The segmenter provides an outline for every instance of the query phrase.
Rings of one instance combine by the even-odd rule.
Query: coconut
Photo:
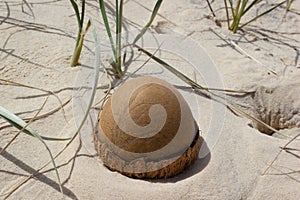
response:
[[[99,154],[105,166],[114,171],[117,171],[130,177],[145,178],[164,178],[171,177],[179,173],[187,167],[192,164],[197,157],[201,141],[201,138],[198,133],[199,132],[191,111],[187,103],[179,92],[170,84],[160,79],[152,77],[139,77],[126,82],[115,91],[105,104],[99,118],[98,129],[94,137],[95,143],[95,147]]]

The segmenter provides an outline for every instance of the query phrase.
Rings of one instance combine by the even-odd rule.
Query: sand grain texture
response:
[[[280,150],[291,138],[282,139],[262,134],[256,129],[248,126],[250,121],[227,110],[222,127],[216,143],[205,158],[199,159],[186,171],[171,179],[152,181],[131,179],[116,172],[112,172],[102,165],[95,152],[88,148],[86,142],[80,143],[78,137],[74,142],[57,160],[66,199],[246,199],[300,199],[299,151],[300,147],[299,137],[288,145],[290,152],[282,151],[276,160],[265,174],[263,174]],[[153,25],[153,30],[162,33],[179,33],[188,36],[203,46],[217,67],[226,88],[254,91],[258,88],[272,82],[277,82],[278,92],[293,95],[299,107],[299,99],[294,91],[299,91],[299,85],[291,87],[284,82],[291,83],[300,77],[299,53],[300,49],[300,7],[296,0],[293,6],[293,11],[285,15],[283,7],[247,27],[235,36],[226,30],[226,22],[222,21],[222,28],[218,27],[209,17],[210,13],[205,1],[191,0],[187,1],[173,0],[164,2],[158,16]],[[63,103],[70,98],[76,88],[75,79],[80,68],[71,68],[69,65],[75,42],[77,31],[77,24],[71,5],[68,1],[53,1],[27,0],[33,12],[25,4],[23,13],[21,1],[0,2],[0,78],[54,91]],[[48,161],[49,157],[44,147],[37,139],[21,134],[0,157],[0,199],[4,199],[18,185]],[[5,84],[0,80],[0,105],[23,117],[32,117],[43,103],[48,94],[42,91]],[[50,165],[44,171],[25,183],[11,195],[9,199],[61,199],[55,174]],[[63,137],[72,135],[76,129],[72,103],[68,103],[64,108],[48,117],[34,122],[31,126],[44,135]],[[142,27],[147,21],[154,2],[144,1],[127,1],[124,6],[125,23],[127,27]],[[210,125],[212,101],[200,96],[198,100],[199,110],[201,114],[197,120],[204,135],[215,126]],[[1,118],[0,123],[0,147],[3,148],[17,132],[15,128],[9,127]],[[83,49],[82,62],[92,57],[92,31],[87,34],[86,48]],[[88,15],[95,18],[100,23],[100,16],[97,12],[97,2],[88,1]],[[41,114],[59,107],[60,103],[56,97],[51,96]],[[208,29],[210,28],[231,40],[256,60],[255,61]],[[222,1],[214,1],[213,5],[218,19],[225,19]],[[53,153],[57,153],[66,143],[47,142]],[[253,100],[251,96],[233,97],[235,101],[247,104]],[[293,129],[283,130],[294,136],[300,132],[297,124]],[[89,137],[82,133],[83,140]],[[277,75],[272,74],[269,69],[275,71]],[[281,102],[276,95],[275,102]],[[255,10],[249,15],[255,15]],[[103,33],[103,27],[98,31]],[[287,110],[288,117],[291,110]],[[183,83],[178,80],[178,85]],[[176,62],[170,58],[170,62]]]

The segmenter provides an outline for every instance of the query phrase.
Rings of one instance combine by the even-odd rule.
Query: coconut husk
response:
[[[197,159],[200,147],[203,140],[198,132],[193,141],[188,149],[172,163],[162,168],[160,167],[168,163],[172,158],[161,160],[149,160],[146,158],[140,158],[130,161],[126,161],[121,158],[110,150],[110,149],[106,143],[102,143],[98,140],[97,133],[94,136],[94,141],[95,147],[103,163],[106,167],[112,171],[116,171],[124,175],[132,178],[145,179],[151,179],[170,178],[180,173],[185,169],[194,163],[195,160]],[[147,169],[158,169],[153,171],[147,171]],[[138,173],[143,170],[145,172]],[[125,172],[129,170],[131,172]],[[125,169],[121,170],[118,169]],[[137,173],[133,172],[136,171]]]
[[[186,101],[180,93],[175,87],[163,80],[153,77],[140,77],[128,81],[121,85],[106,102],[100,115],[97,131],[95,135],[95,146],[104,164],[113,171],[117,171],[130,177],[143,178],[166,178],[171,177],[177,174],[192,163],[197,157],[201,140],[198,133],[199,128],[195,122],[191,111]]]

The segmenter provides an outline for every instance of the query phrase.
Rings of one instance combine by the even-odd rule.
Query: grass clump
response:
[[[99,0],[100,12],[101,10],[102,17],[109,40],[113,54],[114,58],[111,64],[112,67],[114,71],[115,75],[116,78],[120,78],[123,76],[122,63],[122,57],[121,53],[122,47],[121,39],[122,33],[122,29],[123,7],[123,0],[120,0],[120,2],[117,0],[115,2],[116,17],[115,18],[116,29],[115,34],[115,41],[114,41],[109,23],[108,21],[107,12],[106,12],[104,0]],[[151,25],[156,16],[161,5],[163,1],[164,0],[157,0],[154,8],[151,15],[150,19],[140,32],[135,38],[133,43],[135,44],[145,33]]]
[[[264,12],[260,14],[248,21],[240,25],[240,22],[243,16],[257,4],[261,2],[261,0],[256,0],[252,1],[249,5],[249,1],[247,0],[238,0],[238,1],[234,8],[232,0],[228,0],[230,5],[230,8],[232,15],[233,20],[230,26],[229,25],[229,30],[231,30],[235,33],[236,33],[238,29],[242,29],[245,26],[269,13],[278,7],[282,5],[287,2],[287,0],[283,1],[282,2],[277,4]],[[226,6],[226,11],[228,11],[227,7]],[[229,21],[229,18],[226,19]],[[225,1],[227,0],[223,0]]]
[[[281,2],[276,4],[267,10],[251,19],[243,23],[241,23],[242,20],[246,13],[248,13],[252,8],[253,10],[254,6],[263,1],[261,0],[254,0],[250,2],[249,0],[237,0],[235,4],[232,0],[224,0],[224,2],[226,14],[227,19],[228,29],[234,32],[235,33],[240,29],[241,29],[247,25],[260,18],[264,16],[272,11],[285,3],[288,3],[287,10],[288,11],[293,1],[294,0],[285,0]],[[213,14],[214,14],[212,7],[209,1],[207,0],[207,3],[209,7]]]
[[[242,29],[245,26],[263,16],[269,13],[278,7],[287,2],[287,0],[283,1],[282,2],[277,4],[269,9],[253,18],[246,22],[242,24],[240,23],[243,16],[257,4],[261,2],[261,0],[253,0],[250,4],[248,0],[238,0],[236,4],[234,5],[232,0],[228,0],[230,6],[229,7],[231,11],[232,19],[231,25],[228,28],[234,32],[235,33],[236,33],[238,29]],[[228,7],[226,1],[227,0],[224,0],[227,14],[227,19],[229,25],[229,20]]]
[[[115,34],[114,38],[110,27],[105,6],[104,0],[99,0],[99,5],[102,17],[107,34],[113,53],[113,61],[110,63],[114,71],[116,78],[120,78],[123,76],[122,63],[122,40],[121,38],[122,34],[123,8],[124,0],[115,0],[115,13],[116,11],[115,22],[116,27]],[[72,56],[71,63],[71,67],[78,65],[80,56],[82,49],[85,36],[89,29],[91,25],[91,21],[89,19],[85,29],[83,29],[85,14],[85,4],[86,4],[85,0],[82,0],[81,5],[81,11],[80,13],[78,2],[77,0],[70,0],[71,3],[76,16],[78,27],[78,31],[75,48]],[[151,25],[156,16],[161,5],[164,0],[157,0],[149,21],[136,37],[133,43],[136,43],[145,33]]]

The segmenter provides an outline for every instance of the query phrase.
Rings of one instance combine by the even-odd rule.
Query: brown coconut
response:
[[[198,128],[193,118],[190,108],[180,93],[170,84],[160,79],[152,77],[140,77],[128,81],[118,88],[107,101],[100,115],[98,129],[94,137],[95,143],[95,147],[99,154],[105,166],[114,171],[117,171],[130,177],[143,178],[164,178],[171,177],[179,173],[194,162],[192,161],[196,160],[200,148],[201,138],[198,133]]]

